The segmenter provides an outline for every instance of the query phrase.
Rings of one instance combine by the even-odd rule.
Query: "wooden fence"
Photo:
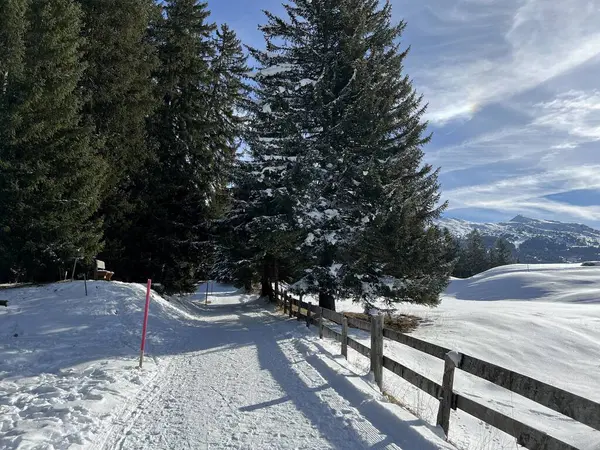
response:
[[[375,316],[371,322],[344,315],[294,298],[287,293],[276,293],[277,301],[289,317],[297,316],[298,321],[304,320],[307,326],[318,325],[320,338],[327,337],[341,342],[343,355],[347,358],[347,347],[351,348],[370,359],[372,372],[379,389],[383,389],[383,368],[387,369],[436,399],[440,402],[436,423],[448,434],[451,410],[461,410],[516,438],[518,444],[530,450],[582,450],[494,409],[454,392],[453,387],[455,370],[458,369],[493,383],[597,430],[600,430],[600,404],[529,377],[490,363],[383,327],[383,316]],[[444,361],[443,384],[439,384],[393,360],[383,354],[383,337],[410,347]],[[371,347],[366,346],[348,336],[348,326],[371,332]],[[341,333],[325,325],[325,319],[341,325]]]

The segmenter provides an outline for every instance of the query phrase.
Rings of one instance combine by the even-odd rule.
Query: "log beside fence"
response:
[[[342,355],[347,358],[349,348],[370,359],[372,372],[379,389],[383,388],[384,369],[390,371],[440,402],[436,423],[448,435],[451,423],[451,411],[458,409],[516,438],[518,444],[530,450],[582,450],[516,419],[493,409],[463,394],[456,393],[453,388],[456,369],[460,370],[495,384],[596,430],[600,430],[600,404],[585,398],[502,367],[390,329],[383,326],[383,316],[375,316],[371,322],[352,317],[295,299],[288,293],[276,292],[276,298],[291,319],[295,313],[298,321],[305,319],[307,326],[318,324],[319,336],[336,340],[342,343]],[[443,381],[441,385],[383,354],[383,343],[384,337],[444,361]],[[371,332],[371,347],[367,346],[348,336],[349,326]],[[326,320],[341,326],[340,332],[328,326]]]

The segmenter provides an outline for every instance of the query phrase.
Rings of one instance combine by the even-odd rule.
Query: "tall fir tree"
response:
[[[234,165],[232,172],[231,185],[228,191],[228,207],[223,217],[217,220],[213,224],[217,242],[214,261],[211,276],[220,282],[232,283],[238,287],[244,287],[246,291],[250,291],[255,283],[259,281],[260,270],[256,265],[256,260],[260,250],[254,241],[248,225],[252,219],[252,215],[250,197],[252,189],[251,178],[247,176],[247,167],[248,162],[240,158]]]
[[[109,169],[103,189],[103,200],[100,213],[105,219],[104,228],[106,243],[102,256],[121,277],[128,278],[139,257],[136,247],[129,245],[138,238],[133,227],[141,207],[140,202],[146,166],[154,159],[154,149],[149,145],[146,133],[146,120],[158,103],[155,96],[152,75],[157,66],[156,48],[150,37],[151,26],[160,16],[160,9],[153,0],[78,0],[84,12],[84,23],[82,34],[85,40],[84,55],[87,65],[81,80],[81,85],[85,98],[83,109],[85,123],[95,128],[95,140],[101,143],[100,152]]]
[[[465,254],[464,259],[465,260],[466,276],[469,277],[487,270],[490,268],[490,263],[488,253],[481,235],[477,230],[473,230],[467,237],[464,249]]]
[[[26,13],[29,0],[0,0],[0,15],[0,252],[2,256],[0,260],[0,280],[5,282],[14,279],[14,275],[11,270],[19,249],[14,246],[11,239],[9,223],[13,199],[6,195],[14,189],[15,177],[14,166],[17,162],[13,156],[12,143],[14,136],[14,129],[12,125],[15,105],[18,101],[17,80],[21,79],[22,75],[24,54],[24,35],[27,28],[27,22]]]
[[[211,64],[212,81],[210,88],[210,100],[208,120],[212,123],[209,127],[211,133],[210,144],[213,157],[213,165],[211,172],[215,189],[213,217],[219,219],[212,222],[211,231],[211,243],[208,255],[201,269],[202,273],[237,282],[247,287],[252,284],[251,277],[240,275],[246,273],[236,261],[234,268],[228,263],[239,259],[235,254],[245,246],[245,242],[233,243],[234,236],[233,229],[238,223],[238,216],[233,212],[231,221],[220,219],[232,210],[232,193],[241,191],[232,185],[237,177],[233,174],[240,173],[241,166],[236,163],[236,154],[241,145],[241,138],[247,124],[245,113],[250,89],[245,80],[249,71],[241,43],[233,31],[226,25],[222,25],[216,34],[216,54]],[[240,246],[234,249],[231,245]]]
[[[4,92],[8,93],[8,103],[3,102],[2,142],[2,179],[0,195],[1,247],[6,250],[10,268],[19,279],[42,280],[56,279],[75,258],[91,259],[101,248],[101,221],[93,219],[98,208],[105,167],[97,157],[91,142],[91,129],[81,125],[81,97],[78,87],[84,65],[82,61],[81,10],[72,0],[40,0],[28,2],[25,17],[27,24],[22,40],[22,59],[17,70],[4,82]]]
[[[498,238],[490,251],[490,263],[491,267],[497,267],[512,264],[515,262],[510,245],[506,239],[502,238]]]
[[[228,170],[233,162],[240,132],[236,111],[245,94],[242,77],[246,70],[241,46],[234,33],[225,27],[218,32],[215,25],[208,21],[210,15],[206,3],[193,0],[173,0],[165,2],[162,19],[156,29],[155,39],[158,43],[160,66],[155,75],[161,103],[149,121],[149,132],[156,145],[156,159],[150,170],[147,190],[148,208],[138,221],[144,233],[138,241],[142,262],[140,267],[171,291],[193,290],[197,278],[207,271],[213,251],[213,239],[210,223],[223,212]]]
[[[401,49],[399,40],[406,24],[392,24],[390,2],[380,7],[378,0],[294,0],[285,5],[286,19],[267,13],[268,23],[262,28],[267,44],[266,52],[253,52],[260,65],[257,82],[265,95],[261,98],[264,112],[277,125],[262,135],[260,145],[272,147],[272,159],[278,159],[278,165],[274,165],[289,198],[284,202],[293,209],[293,227],[303,230],[302,249],[309,263],[305,268],[305,275],[293,288],[300,292],[319,294],[320,306],[335,309],[335,294],[343,294],[369,302],[377,296],[384,296],[390,301],[410,301],[432,303],[447,282],[451,266],[442,264],[443,268],[428,275],[429,264],[415,265],[409,271],[396,260],[427,254],[440,256],[439,247],[444,245],[440,230],[428,231],[445,205],[439,206],[437,172],[422,163],[422,148],[429,140],[422,117],[425,108],[407,76],[403,74],[403,63],[408,51]],[[388,231],[393,229],[396,253],[376,253],[386,240]]]

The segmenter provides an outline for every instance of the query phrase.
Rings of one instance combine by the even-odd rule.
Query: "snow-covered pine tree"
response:
[[[293,191],[302,183],[297,170],[298,154],[303,150],[298,141],[299,133],[294,120],[289,120],[292,109],[288,100],[293,99],[294,84],[289,82],[287,73],[291,68],[274,50],[275,46],[266,32],[267,50],[250,49],[251,55],[257,62],[258,67],[254,75],[253,95],[247,106],[249,125],[244,135],[247,151],[238,161],[231,191],[232,205],[225,218],[220,225],[225,232],[221,241],[220,255],[217,270],[220,277],[231,276],[236,283],[247,285],[261,280],[263,295],[269,295],[271,283],[278,280],[290,281],[297,266],[297,249],[302,231],[294,226]]]
[[[214,165],[212,171],[216,193],[214,215],[215,219],[212,224],[212,238],[211,258],[207,258],[202,271],[220,280],[234,281],[247,287],[252,283],[240,268],[243,250],[247,244],[246,240],[232,244],[232,232],[238,222],[238,214],[232,214],[231,222],[222,218],[232,207],[232,193],[238,189],[234,186],[235,175],[240,169],[236,162],[236,153],[241,145],[241,138],[247,123],[245,110],[247,106],[249,88],[246,83],[249,70],[246,57],[243,52],[241,43],[233,31],[223,24],[216,34],[217,53],[211,64],[212,79],[211,90],[210,119],[213,123],[210,127],[211,135],[210,143],[214,157]],[[232,266],[228,263],[235,260]]]
[[[368,312],[376,299],[383,299],[389,306],[395,302],[407,302],[436,306],[439,302],[439,295],[447,286],[455,263],[453,243],[438,227],[432,226],[425,228],[418,215],[413,212],[416,208],[412,205],[398,208],[389,213],[376,216],[366,229],[357,245],[353,246],[348,255],[350,269],[346,273],[346,291],[341,290],[346,296],[361,299]]]
[[[78,86],[82,73],[81,9],[71,0],[39,0],[25,3],[27,26],[18,48],[23,50],[19,70],[14,70],[3,84],[3,94],[10,95],[6,104],[3,99],[1,133],[4,139],[1,145],[2,172],[0,190],[1,247],[9,250],[3,256],[14,273],[23,279],[38,280],[55,280],[67,266],[71,266],[77,256],[88,260],[101,249],[101,221],[92,219],[98,210],[105,167],[91,144],[91,129],[81,125],[81,96]]]
[[[247,160],[239,159],[233,165],[231,176],[231,184],[228,190],[227,209],[223,217],[213,222],[214,233],[217,238],[214,261],[211,276],[220,282],[232,283],[237,287],[243,287],[249,292],[252,288],[253,284],[259,281],[260,271],[256,264],[256,256],[260,251],[253,241],[247,225],[252,220],[250,206],[250,196],[252,187],[251,178],[247,175],[250,170],[246,168]]]
[[[141,207],[141,180],[145,180],[145,167],[154,157],[153,149],[148,143],[146,132],[146,120],[158,103],[155,95],[152,74],[157,65],[156,48],[149,36],[150,25],[160,16],[160,9],[153,0],[78,0],[84,12],[83,36],[85,44],[83,48],[86,66],[81,82],[84,98],[83,112],[86,122],[95,128],[95,140],[102,143],[100,153],[110,169],[103,190],[103,200],[99,214],[104,217],[104,231],[106,246],[101,256],[119,276],[126,279],[137,265],[139,254],[135,244],[138,238],[132,228]]]
[[[222,25],[216,33],[216,54],[210,66],[212,79],[209,89],[209,96],[210,102],[208,106],[210,126],[209,124],[210,139],[209,143],[212,149],[213,165],[211,169],[214,187],[217,194],[216,212],[220,215],[227,202],[227,187],[231,180],[237,150],[240,148],[242,136],[246,122],[245,115],[249,90],[246,80],[249,69],[247,65],[247,58],[244,54],[241,43],[234,32],[226,25]]]
[[[422,301],[430,303],[448,280],[450,266],[440,261],[438,269],[425,281],[431,263],[418,266],[428,252],[435,261],[444,238],[431,221],[440,214],[437,172],[422,163],[422,148],[429,140],[422,117],[424,108],[409,79],[403,72],[403,63],[408,51],[402,50],[399,40],[406,24],[392,24],[390,2],[380,6],[379,0],[294,0],[285,5],[287,19],[268,14],[268,24],[262,28],[267,42],[267,50],[258,59],[266,80],[256,79],[263,88],[270,88],[271,100],[262,102],[266,111],[278,118],[285,130],[284,135],[271,137],[279,156],[297,158],[284,183],[290,194],[288,202],[294,213],[294,225],[305,231],[302,249],[309,263],[305,270],[306,275],[292,287],[298,292],[318,293],[320,306],[335,310],[335,295],[341,293],[369,301],[376,295],[383,295],[391,301]],[[367,246],[368,241],[386,241],[382,231],[394,229],[397,254],[378,254]],[[422,255],[407,273],[397,259]],[[419,294],[413,287],[408,295],[404,286],[418,286],[424,290]],[[402,248],[401,243],[409,241],[411,246]]]

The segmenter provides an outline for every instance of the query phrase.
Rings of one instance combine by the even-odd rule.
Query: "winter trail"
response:
[[[195,306],[200,324],[195,339],[202,342],[201,350],[174,356],[163,374],[153,381],[118,420],[98,447],[104,449],[205,449],[214,448],[259,449],[403,449],[407,450],[452,448],[427,425],[399,407],[381,402],[382,398],[368,381],[340,359],[332,356],[302,325],[267,312],[260,302],[241,304],[231,295],[224,292],[214,295],[212,304]]]

